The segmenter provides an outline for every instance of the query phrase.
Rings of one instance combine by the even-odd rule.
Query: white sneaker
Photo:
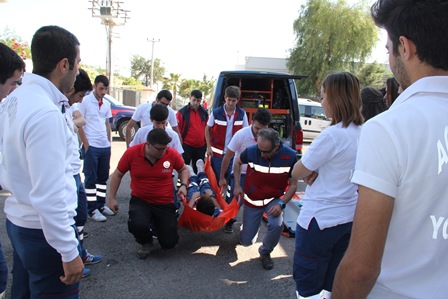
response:
[[[190,175],[190,178],[192,176],[196,176],[196,174],[193,169],[192,166],[188,165],[186,165],[186,167],[189,171]]]
[[[100,212],[105,216],[112,216],[116,215],[112,210],[105,205],[105,207],[104,205],[101,209],[100,207]]]
[[[204,161],[200,159],[198,161],[197,159],[196,165],[198,173],[203,172],[204,172]]]
[[[103,222],[107,220],[107,218],[102,214],[101,213],[98,209],[95,209],[90,215],[89,213],[89,218],[95,221],[99,222]]]

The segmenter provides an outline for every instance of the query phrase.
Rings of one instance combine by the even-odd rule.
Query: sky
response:
[[[230,0],[224,1],[190,0],[186,1],[175,0],[148,1],[144,0],[122,0],[121,8],[128,10],[130,19],[124,25],[114,27],[114,35],[112,47],[114,68],[127,77],[130,73],[130,61],[133,55],[139,55],[151,60],[152,52],[152,43],[147,40],[158,40],[154,45],[154,58],[160,59],[167,73],[181,74],[181,78],[201,80],[205,74],[208,79],[217,77],[220,71],[236,69],[234,66],[244,64],[245,56],[287,58],[295,43],[293,21],[298,18],[300,9],[305,0]],[[44,25],[58,25],[75,34],[81,43],[81,63],[106,68],[107,40],[106,28],[98,17],[93,17],[89,0],[0,0],[0,34],[6,26],[24,40],[30,42],[35,31]],[[385,33],[381,32],[379,41],[370,60],[382,63],[387,61],[385,46],[386,40]]]

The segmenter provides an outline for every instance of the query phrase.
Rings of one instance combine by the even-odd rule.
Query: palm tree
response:
[[[177,74],[171,73],[168,75],[171,77],[164,77],[163,80],[163,89],[165,89],[172,90],[173,96],[172,104],[172,108],[177,110],[177,106],[176,99],[177,91],[179,87],[181,74]]]

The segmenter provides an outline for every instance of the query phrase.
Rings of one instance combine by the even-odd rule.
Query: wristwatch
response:
[[[285,203],[280,201],[280,202],[277,203],[280,205],[280,206],[282,210],[284,210],[286,206],[286,204]]]
[[[187,187],[185,188],[188,189],[188,186],[186,184],[182,183],[179,188],[183,186]]]

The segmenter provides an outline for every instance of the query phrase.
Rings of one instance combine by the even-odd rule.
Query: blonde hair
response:
[[[342,122],[344,127],[348,127],[352,122],[356,125],[361,125],[364,121],[361,111],[362,102],[361,97],[359,81],[356,76],[348,72],[341,72],[328,75],[322,82],[322,86],[328,100],[328,104],[332,113],[332,120],[331,125],[333,125]]]

